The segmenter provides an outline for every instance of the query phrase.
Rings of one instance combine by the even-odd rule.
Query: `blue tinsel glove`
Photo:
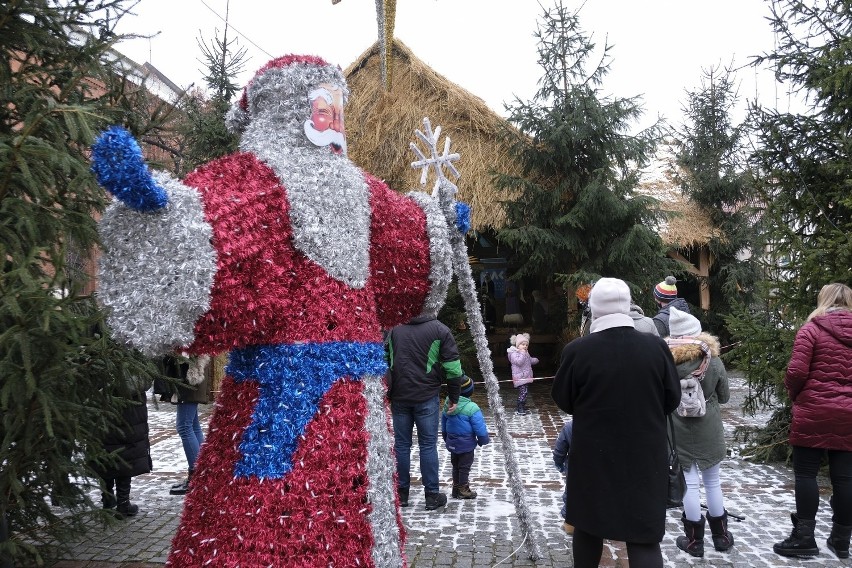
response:
[[[168,204],[168,195],[152,178],[142,155],[141,149],[131,134],[122,127],[112,126],[98,137],[92,147],[92,164],[91,169],[96,176],[98,183],[130,208],[140,211],[150,212],[163,208]]]
[[[456,226],[462,234],[466,234],[471,228],[471,209],[469,205],[463,202],[456,202],[455,206],[456,210]]]

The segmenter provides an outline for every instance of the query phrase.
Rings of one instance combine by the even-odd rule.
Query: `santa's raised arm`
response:
[[[149,176],[134,141],[122,130],[110,129],[93,147],[94,168],[100,182],[117,197],[99,225],[105,249],[99,272],[99,297],[110,309],[108,322],[116,337],[152,356],[179,349],[195,354],[231,352],[227,373],[191,485],[169,562],[173,566],[230,565],[403,565],[401,523],[396,507],[393,460],[381,378],[386,370],[381,331],[422,314],[438,314],[451,279],[450,227],[436,200],[423,193],[398,194],[353,164],[346,156],[342,108],[349,93],[341,69],[313,56],[288,55],[271,61],[258,71],[229,117],[229,124],[242,130],[239,152],[201,166],[181,181],[161,172]]]

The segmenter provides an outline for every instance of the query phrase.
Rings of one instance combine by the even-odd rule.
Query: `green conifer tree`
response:
[[[514,251],[515,278],[547,274],[564,283],[577,284],[608,275],[628,280],[640,294],[646,294],[653,282],[676,269],[666,257],[661,240],[656,233],[651,199],[632,192],[638,183],[638,168],[646,163],[660,129],[656,125],[636,134],[628,128],[642,113],[639,98],[605,97],[601,92],[602,81],[609,71],[609,45],[599,52],[581,28],[577,13],[571,13],[558,0],[551,9],[545,9],[537,30],[539,64],[543,72],[537,92],[529,103],[518,100],[508,107],[510,121],[518,128],[507,133],[511,151],[522,165],[522,176],[496,175],[497,186],[518,198],[505,201],[509,227],[500,231],[498,237]]]
[[[117,39],[113,31],[116,16],[124,12],[123,1],[83,1],[12,0],[0,4],[0,84],[4,101],[0,108],[0,258],[4,259],[0,279],[0,552],[0,565],[42,566],[51,556],[50,543],[62,545],[81,532],[95,509],[89,494],[98,486],[91,469],[92,462],[108,460],[99,442],[106,429],[120,426],[120,412],[126,400],[120,388],[132,377],[146,378],[151,367],[133,353],[115,345],[101,332],[103,315],[88,292],[91,287],[77,259],[85,258],[98,241],[94,216],[103,210],[107,199],[89,171],[88,149],[95,133],[109,123],[122,122],[138,131],[146,126],[150,108],[142,90],[126,80],[123,63],[110,48]]]
[[[209,44],[202,39],[197,40],[206,66],[205,79],[210,95],[209,100],[201,90],[196,89],[183,100],[181,106],[186,115],[186,119],[179,129],[185,140],[184,164],[187,171],[218,157],[234,152],[238,147],[238,136],[226,129],[225,116],[240,87],[235,83],[236,77],[243,69],[247,50],[238,47],[237,40],[228,38],[228,27],[227,22],[221,39],[216,32],[214,39]]]
[[[684,109],[686,122],[676,134],[680,142],[676,158],[684,173],[679,180],[683,192],[705,212],[719,232],[711,236],[708,245],[713,261],[708,281],[712,310],[704,319],[712,331],[728,340],[728,334],[724,324],[724,317],[730,314],[734,306],[751,303],[751,298],[758,276],[757,266],[750,254],[754,239],[754,225],[750,221],[752,214],[751,176],[746,164],[745,139],[745,125],[734,125],[732,115],[737,99],[733,72],[727,70],[721,73],[715,68],[703,71],[700,88],[687,92],[687,99]]]
[[[849,134],[852,130],[852,60],[849,55],[852,44],[852,15],[848,1],[802,2],[791,0],[773,0],[771,23],[779,40],[774,51],[756,59],[756,64],[772,63],[777,77],[789,83],[810,105],[803,114],[755,107],[751,114],[760,144],[752,158],[755,170],[760,172],[761,234],[760,260],[765,282],[758,290],[758,305],[729,318],[729,328],[744,341],[734,352],[734,363],[745,372],[753,389],[748,408],[781,403],[767,428],[760,435],[753,450],[756,456],[769,459],[789,456],[787,438],[791,412],[783,381],[795,332],[815,306],[817,294],[823,285],[834,281],[852,285],[852,144]]]

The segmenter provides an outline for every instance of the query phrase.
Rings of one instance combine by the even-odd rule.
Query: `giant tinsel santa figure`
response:
[[[434,198],[420,192],[402,196],[354,165],[345,155],[342,106],[348,94],[343,73],[318,57],[289,55],[268,62],[250,82],[229,122],[243,129],[239,152],[203,165],[180,182],[166,173],[149,174],[135,142],[120,128],[109,129],[93,147],[93,168],[102,184],[117,197],[99,225],[106,250],[100,266],[99,297],[111,309],[108,321],[115,336],[153,356],[179,349],[194,355],[230,352],[227,372],[194,473],[168,563],[173,566],[404,566],[403,531],[393,477],[395,470],[383,379],[386,367],[381,331],[421,314],[437,314],[451,278],[448,222]]]

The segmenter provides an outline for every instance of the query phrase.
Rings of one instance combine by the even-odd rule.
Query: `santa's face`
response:
[[[337,154],[346,154],[346,146],[343,112],[344,98],[342,90],[330,84],[322,84],[308,93],[312,111],[311,116],[304,124],[304,130],[307,137],[312,143],[318,146],[330,146],[332,151]]]

